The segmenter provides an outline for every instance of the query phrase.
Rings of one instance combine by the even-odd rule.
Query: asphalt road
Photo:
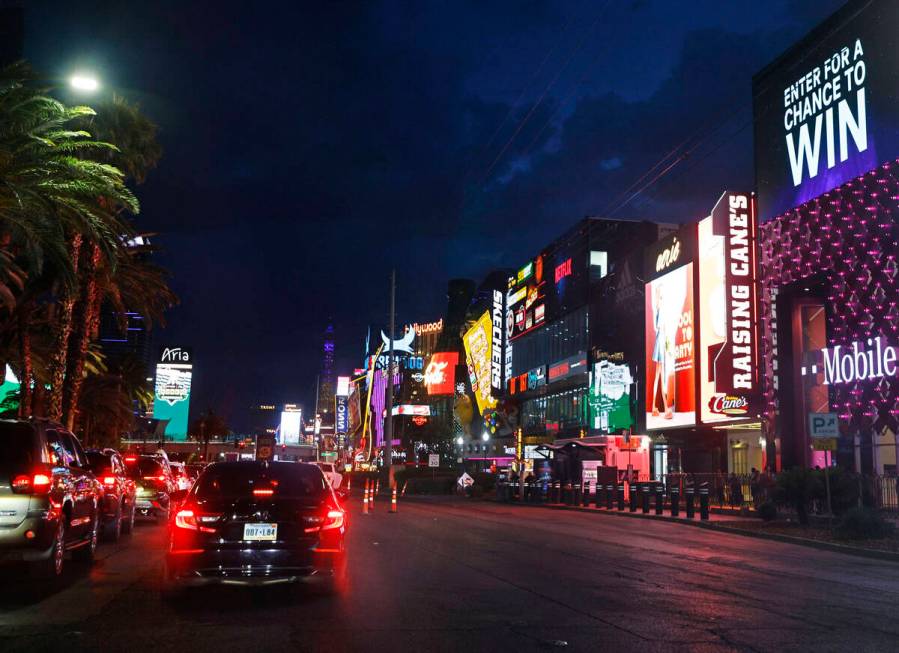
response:
[[[350,528],[350,583],[341,594],[328,597],[301,589],[203,589],[172,603],[160,599],[158,579],[163,533],[159,526],[143,526],[121,544],[101,546],[98,562],[91,568],[71,566],[61,588],[38,587],[22,577],[4,574],[0,592],[0,651],[84,650],[117,651],[265,651],[269,650],[454,652],[555,650],[626,651],[895,651],[899,645],[899,565],[673,524],[601,515],[434,499],[402,502],[399,515],[387,515],[384,500],[367,516],[359,514],[355,500]]]

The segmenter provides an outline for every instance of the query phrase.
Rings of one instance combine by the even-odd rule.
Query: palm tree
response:
[[[85,153],[115,151],[114,145],[94,139],[87,130],[73,128],[75,123],[95,113],[87,107],[67,107],[31,84],[34,78],[25,64],[17,64],[0,71],[0,247],[16,267],[0,265],[0,282],[11,292],[2,303],[0,343],[7,346],[0,359],[16,360],[23,386],[22,413],[29,414],[33,401],[26,401],[32,379],[37,380],[35,396],[42,393],[42,382],[51,381],[49,413],[53,418],[61,415],[62,383],[67,367],[68,341],[71,330],[79,264],[82,259],[82,242],[96,244],[104,261],[114,264],[130,227],[122,218],[122,211],[138,212],[137,200],[124,184],[124,174],[112,164],[88,158]],[[32,362],[36,321],[42,320],[52,335],[45,378],[38,380]]]

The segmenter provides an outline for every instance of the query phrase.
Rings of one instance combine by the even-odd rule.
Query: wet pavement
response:
[[[360,515],[354,500],[349,539],[350,583],[334,596],[321,595],[307,588],[205,589],[165,602],[158,592],[163,536],[161,527],[145,525],[120,545],[102,545],[94,568],[71,565],[60,587],[40,587],[23,577],[4,573],[0,601],[0,650],[217,651],[245,650],[374,651],[517,651],[544,650],[671,651],[886,651],[899,646],[899,564],[868,559],[653,520],[623,519],[607,515],[444,499],[415,499],[401,503],[398,515],[388,515],[386,501],[379,501],[372,515]]]

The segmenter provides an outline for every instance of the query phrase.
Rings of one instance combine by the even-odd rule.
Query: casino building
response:
[[[897,288],[899,242],[899,62],[896,57],[899,4],[888,0],[852,1],[754,77],[755,149],[760,229],[760,269],[761,365],[767,381],[763,408],[767,458],[776,469],[827,464],[833,459],[841,466],[868,473],[895,474],[899,408],[899,292]]]

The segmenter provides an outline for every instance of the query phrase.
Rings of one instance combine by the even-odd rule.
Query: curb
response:
[[[871,559],[881,560],[899,563],[899,553],[861,548],[786,535],[745,530],[728,526],[720,522],[692,520],[680,517],[674,518],[662,515],[601,510],[579,506],[572,506],[556,504],[523,504],[492,501],[498,505],[505,505],[512,507],[546,508],[553,510],[562,510],[630,518],[654,520],[712,530],[761,539],[776,541]]]

